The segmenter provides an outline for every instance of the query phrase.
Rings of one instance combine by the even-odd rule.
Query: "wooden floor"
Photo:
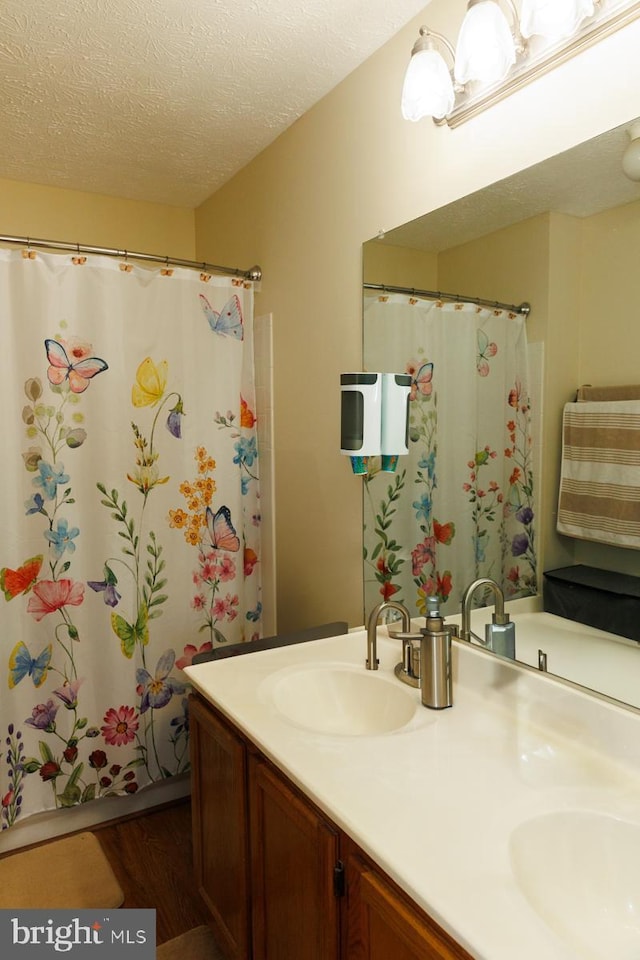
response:
[[[191,840],[191,815],[190,800],[186,799],[166,807],[116,823],[93,828],[125,895],[124,908],[154,908],[156,912],[156,940],[158,945],[196,926],[207,923],[210,916],[195,887]]]

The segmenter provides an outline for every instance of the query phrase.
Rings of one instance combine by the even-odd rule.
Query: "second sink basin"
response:
[[[517,883],[532,907],[550,927],[584,957],[593,960],[636,960],[640,955],[640,826],[608,815],[588,811],[570,810],[542,815],[523,823],[513,831],[510,841],[511,866]]]
[[[318,733],[356,736],[385,734],[402,728],[412,719],[419,706],[419,698],[415,691],[403,688],[397,681],[366,670],[362,667],[339,664],[313,664],[284,671],[268,680],[268,694],[279,713],[298,726]]]

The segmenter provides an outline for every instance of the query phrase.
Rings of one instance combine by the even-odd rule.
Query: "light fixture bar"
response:
[[[561,41],[545,49],[538,57],[515,66],[507,78],[501,82],[469,99],[464,100],[457,106],[443,120],[435,121],[438,125],[447,125],[453,129],[479,114],[583,51],[628,25],[640,17],[640,0],[622,9],[618,8],[602,13],[594,20],[584,25],[571,40]]]

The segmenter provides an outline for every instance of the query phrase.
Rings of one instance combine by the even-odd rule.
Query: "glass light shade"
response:
[[[475,80],[487,84],[498,82],[504,78],[516,59],[515,42],[507,18],[495,0],[482,0],[469,7],[462,24],[458,38],[454,68],[455,78],[461,85]]]
[[[412,55],[405,76],[402,94],[402,114],[405,119],[416,121],[428,116],[441,120],[453,109],[455,97],[451,76],[443,57],[435,48],[421,50]]]
[[[594,0],[523,0],[520,18],[520,26],[522,35],[527,38],[535,35],[544,37],[550,40],[560,40],[571,36],[577,29],[582,21],[594,13]]]

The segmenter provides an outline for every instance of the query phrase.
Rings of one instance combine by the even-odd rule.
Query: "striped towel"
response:
[[[562,456],[557,531],[563,534],[577,538],[637,549],[640,545],[640,402],[635,400],[566,403],[563,414]]]
[[[640,400],[640,384],[630,384],[630,385],[595,387],[591,385],[583,385],[578,388],[576,398],[577,401],[607,401],[630,400]]]

